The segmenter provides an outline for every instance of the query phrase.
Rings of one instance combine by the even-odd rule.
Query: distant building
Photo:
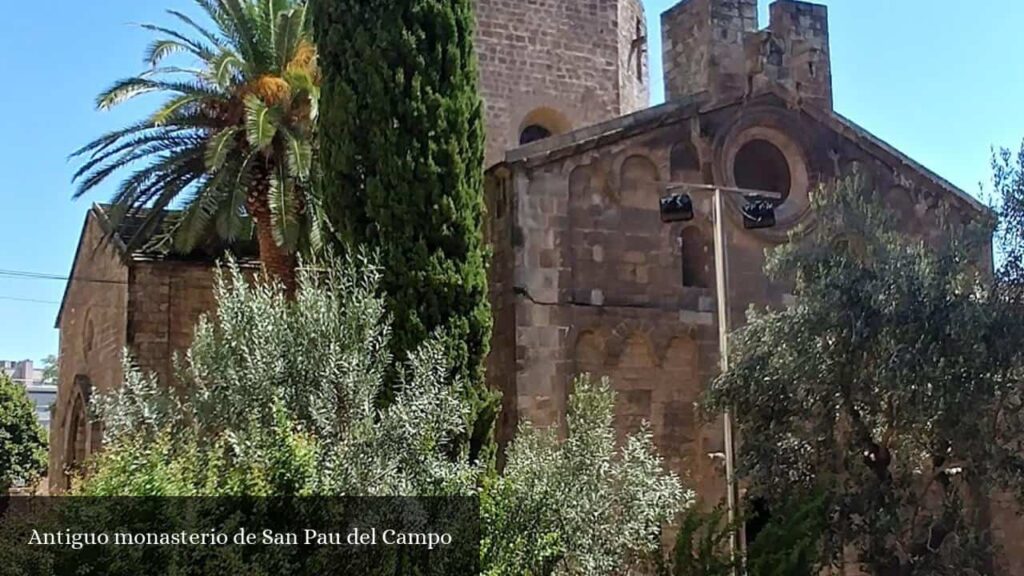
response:
[[[58,387],[56,383],[44,383],[44,369],[36,368],[30,359],[21,361],[0,361],[0,367],[6,376],[16,383],[24,385],[31,400],[35,403],[37,419],[48,434],[50,429],[51,409],[57,398]]]

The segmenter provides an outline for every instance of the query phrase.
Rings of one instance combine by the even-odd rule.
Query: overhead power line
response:
[[[8,301],[28,303],[32,303],[52,305],[58,305],[61,303],[58,301],[45,300],[37,299],[25,298],[6,296],[0,296],[0,301]]]
[[[0,278],[32,280],[42,280],[61,281],[65,282],[72,279],[70,276],[55,274],[41,273],[28,271],[0,269]],[[120,280],[102,279],[77,276],[73,279],[78,282],[83,282],[105,284],[125,285],[128,283]]]

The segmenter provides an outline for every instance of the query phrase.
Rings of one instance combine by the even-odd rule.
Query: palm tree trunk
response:
[[[247,207],[250,217],[254,220],[259,248],[260,258],[264,271],[270,278],[281,282],[289,299],[294,299],[297,287],[296,271],[297,263],[296,257],[278,245],[274,238],[272,217],[268,197],[270,186],[268,173],[266,177],[257,174],[247,201]]]

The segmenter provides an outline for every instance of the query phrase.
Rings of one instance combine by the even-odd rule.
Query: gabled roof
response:
[[[181,211],[173,210],[165,210],[153,221],[155,225],[148,225],[152,212],[145,209],[121,216],[109,204],[94,204],[91,209],[104,232],[118,249],[123,257],[134,261],[151,260],[214,262],[228,250],[243,258],[255,258],[258,254],[258,246],[251,240],[223,241],[212,236],[209,240],[201,243],[188,253],[178,252],[155,245],[154,241],[167,231],[167,224]]]
[[[796,94],[781,86],[772,84],[766,87],[756,94],[715,100],[706,92],[653,107],[611,120],[526,145],[507,152],[504,165],[543,163],[602,146],[698,115],[741,104],[755,97],[772,94],[783,100],[792,109],[798,110],[844,137],[857,143],[868,152],[891,164],[904,166],[918,174],[938,188],[959,199],[979,213],[991,214],[991,209],[958,187],[858,125],[832,110],[824,110],[798,98]]]
[[[187,254],[162,250],[152,245],[151,240],[163,231],[160,226],[147,231],[141,229],[148,214],[143,212],[118,219],[112,217],[110,205],[92,204],[84,219],[71,269],[56,318],[55,327],[59,328],[72,283],[78,278],[78,268],[90,219],[93,218],[104,234],[105,241],[110,243],[125,264],[130,265],[134,262],[192,262],[213,264],[227,252],[233,252],[242,264],[254,263],[258,256],[258,246],[251,240],[229,243],[224,241],[212,240],[204,244]],[[177,213],[176,211],[166,211],[160,222]],[[129,248],[131,242],[139,248]]]

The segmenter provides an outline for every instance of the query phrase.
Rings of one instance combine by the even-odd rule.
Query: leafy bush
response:
[[[181,495],[272,494],[393,495],[469,494],[475,491],[476,470],[462,460],[447,458],[444,453],[451,439],[462,432],[466,408],[447,381],[448,367],[440,337],[433,338],[411,355],[409,361],[397,366],[388,350],[390,330],[382,303],[375,292],[381,272],[366,260],[357,258],[322,272],[302,270],[296,302],[290,302],[276,283],[248,282],[234,265],[218,276],[216,316],[200,321],[193,344],[177,367],[177,386],[172,390],[159,387],[154,378],[129,367],[124,387],[100,400],[97,407],[105,425],[105,449],[81,490],[88,494]],[[377,405],[385,373],[391,371],[401,374],[396,401],[381,409]]]
[[[637,434],[617,451],[612,420],[613,395],[606,384],[579,380],[570,404],[567,438],[560,442],[556,430],[538,430],[524,424],[510,450],[504,475],[498,476],[451,454],[453,439],[463,433],[468,403],[449,382],[451,372],[442,335],[431,338],[401,364],[389,354],[389,321],[376,290],[380,271],[365,259],[355,258],[320,273],[302,270],[295,300],[290,302],[279,285],[247,281],[235,266],[229,266],[216,283],[217,313],[199,324],[193,345],[177,364],[177,387],[164,389],[154,379],[129,366],[123,387],[96,402],[105,426],[105,449],[91,465],[91,474],[76,483],[79,495],[149,495],[480,496],[484,536],[480,558],[487,574],[617,574],[621,568],[638,564],[658,550],[660,527],[686,502],[676,477],[664,472],[649,432]],[[388,372],[401,375],[394,400],[381,407],[378,401]]]
[[[524,423],[509,449],[507,465],[502,476],[491,479],[484,490],[482,508],[485,530],[483,557],[490,576],[569,574],[590,575],[619,574],[623,568],[645,563],[660,549],[660,528],[691,500],[692,493],[683,493],[675,475],[663,472],[662,462],[655,451],[649,429],[628,438],[620,453],[616,449],[613,416],[614,395],[605,380],[596,384],[585,377],[578,379],[568,407],[567,437],[561,442],[555,429],[538,429]]]
[[[6,374],[0,373],[0,495],[5,495],[12,485],[23,485],[35,482],[46,472],[47,462],[47,445],[46,434],[36,419],[35,406],[24,387],[12,381]]]

